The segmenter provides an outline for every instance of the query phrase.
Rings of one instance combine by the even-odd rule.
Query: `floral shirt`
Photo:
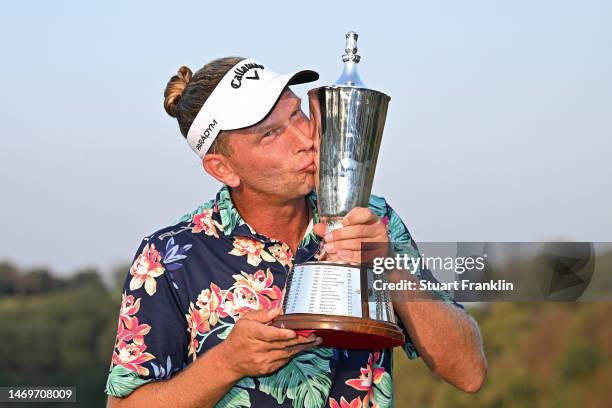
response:
[[[287,272],[292,265],[314,259],[319,250],[319,241],[311,226],[294,255],[288,245],[256,233],[241,217],[233,205],[228,187],[224,185],[214,199],[182,217],[173,225],[162,229],[143,239],[126,279],[120,309],[117,332],[106,388],[107,394],[119,397],[127,396],[138,387],[151,381],[168,379],[226,338],[241,315],[253,309],[276,307],[281,301]],[[392,365],[392,350],[350,350],[318,347],[297,355],[286,365],[272,375],[242,378],[218,403],[216,407],[311,407],[352,408],[393,406]],[[416,256],[418,251],[402,221],[382,197],[371,196],[369,208],[386,223],[391,241],[410,244],[405,246]],[[406,340],[403,347],[409,358],[416,358],[418,353],[406,332]],[[318,222],[315,192],[306,197],[313,210],[313,223]],[[442,293],[444,301],[452,301]]]

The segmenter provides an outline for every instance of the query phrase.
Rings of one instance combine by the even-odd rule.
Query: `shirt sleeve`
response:
[[[419,257],[419,252],[418,247],[412,238],[406,226],[399,216],[385,200],[385,214],[382,221],[387,223],[389,241],[396,244],[395,249],[395,254],[406,254],[411,257]],[[418,352],[407,331],[401,319],[396,314],[396,318],[398,325],[403,332],[406,339],[403,348],[408,358],[413,359],[419,357]],[[448,292],[444,291],[431,291],[435,296],[446,303],[452,304],[464,310],[463,306],[453,300]],[[419,278],[425,277],[429,281],[436,281],[433,275],[428,270],[422,270],[420,264],[416,273]]]
[[[151,381],[168,379],[177,371],[186,366],[186,358],[189,341],[185,313],[182,309],[177,290],[174,286],[169,273],[164,266],[162,246],[157,239],[152,236],[144,239],[138,249],[124,283],[115,342],[105,392],[116,397],[125,397],[139,387]]]

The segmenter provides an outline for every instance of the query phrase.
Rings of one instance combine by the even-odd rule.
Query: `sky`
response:
[[[0,260],[9,260],[23,267],[47,266],[63,275],[81,268],[96,267],[104,271],[131,260],[142,238],[167,225],[214,196],[220,185],[202,170],[200,162],[179,133],[177,122],[163,111],[163,89],[181,64],[196,70],[214,58],[232,55],[258,58],[280,73],[310,67],[322,75],[318,83],[293,87],[304,100],[309,88],[333,83],[340,74],[345,32],[353,30],[359,34],[360,74],[367,86],[392,96],[372,192],[384,196],[403,219],[416,241],[538,241],[545,240],[612,241],[612,2],[602,1],[449,1],[304,2],[114,2],[12,2],[4,6],[0,19],[0,73],[3,80],[0,108],[2,210],[0,214]]]

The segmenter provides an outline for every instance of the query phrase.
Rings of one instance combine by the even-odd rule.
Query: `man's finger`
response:
[[[322,338],[317,337],[315,341],[313,342],[291,346],[286,348],[286,350],[290,355],[294,355],[306,350],[319,346],[322,342]]]
[[[297,334],[294,330],[278,328],[270,325],[262,325],[252,334],[256,339],[267,342],[284,341],[297,338]]]
[[[269,356],[271,362],[282,360],[286,360],[290,359],[299,353],[313,348],[320,344],[319,340],[311,343],[292,346],[281,350],[277,350],[270,352]]]
[[[256,321],[262,323],[270,323],[273,319],[281,314],[281,309],[277,307],[278,308],[266,309],[261,309],[248,312],[243,315],[241,319],[251,320]]]
[[[296,338],[289,340],[284,340],[269,342],[270,349],[273,350],[283,349],[291,347],[302,344],[307,344],[314,343],[317,339],[316,335],[312,334],[307,337],[301,336],[297,336]]]
[[[334,241],[329,243],[325,243],[323,248],[330,253],[337,253],[338,250],[344,250],[361,251],[361,242],[365,242],[363,240],[353,239],[347,239],[345,240]]]
[[[342,223],[345,226],[361,224],[370,224],[374,223],[378,221],[378,217],[368,208],[360,207],[355,207],[343,218]]]
[[[375,238],[379,236],[382,238],[387,235],[384,229],[371,224],[360,224],[358,225],[352,225],[340,228],[331,232],[331,233],[325,235],[325,242],[353,239]]]

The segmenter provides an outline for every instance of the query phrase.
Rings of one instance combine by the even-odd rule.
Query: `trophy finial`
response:
[[[346,86],[363,88],[367,87],[365,85],[359,76],[357,69],[357,64],[360,60],[361,56],[357,54],[358,49],[357,44],[358,35],[355,31],[350,31],[346,34],[345,53],[342,57],[344,64],[343,72],[340,77],[335,83],[336,86]]]
[[[361,57],[357,53],[358,49],[357,45],[358,35],[355,31],[349,31],[346,35],[346,40],[345,53],[342,57],[343,62],[352,61],[358,63]]]

